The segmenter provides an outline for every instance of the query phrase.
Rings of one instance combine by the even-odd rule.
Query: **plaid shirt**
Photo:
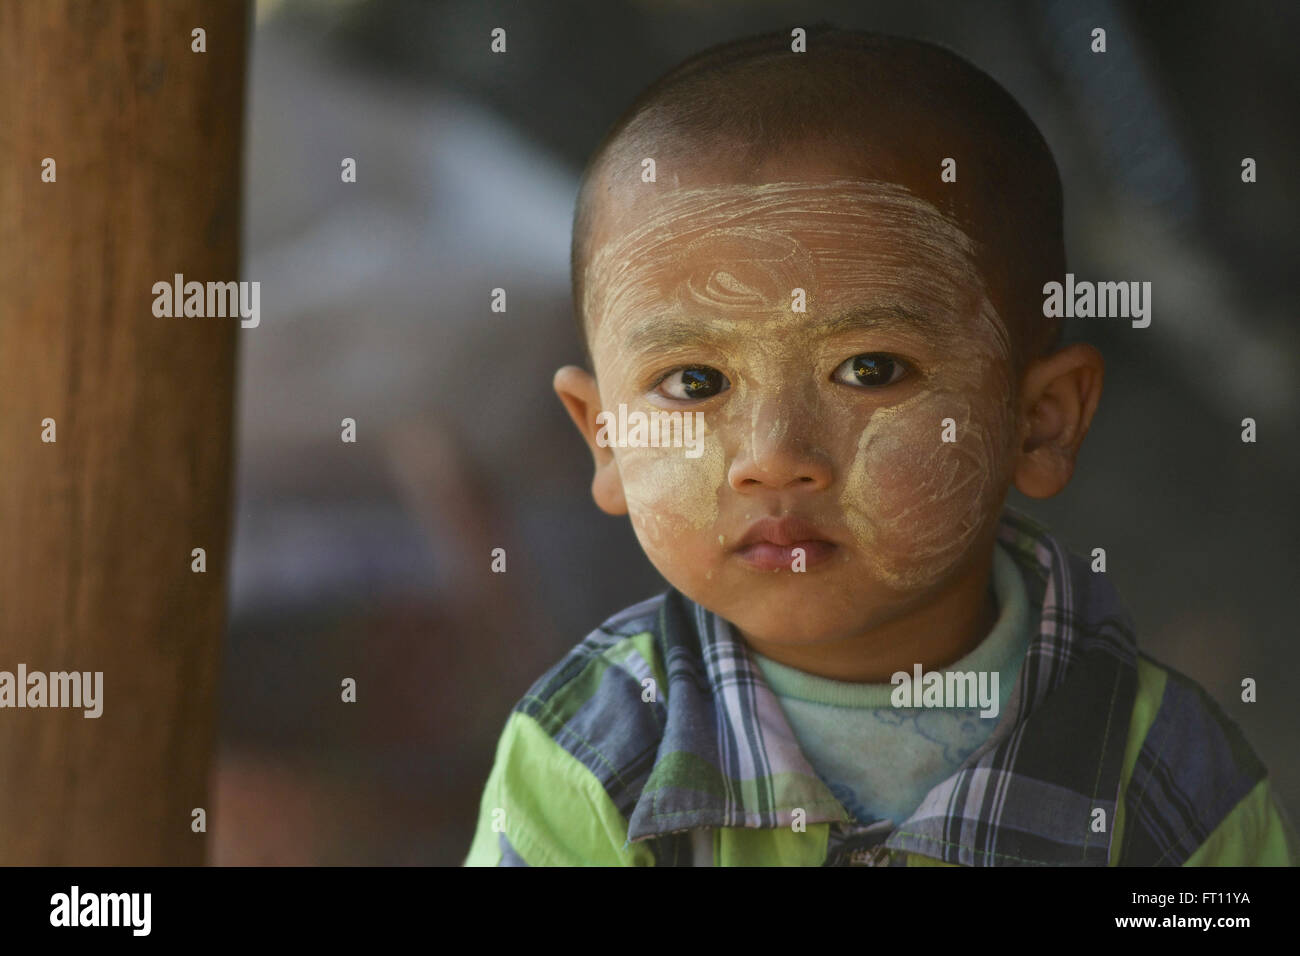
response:
[[[536,682],[510,714],[483,797],[468,865],[606,864],[649,865],[1164,865],[1300,862],[1294,834],[1273,797],[1265,769],[1233,723],[1196,683],[1137,652],[1130,618],[1111,585],[1029,519],[1008,509],[998,531],[1024,576],[1032,615],[1039,620],[1012,697],[992,736],[901,823],[856,824],[808,763],[774,695],[729,623],[671,589],[610,618]]]

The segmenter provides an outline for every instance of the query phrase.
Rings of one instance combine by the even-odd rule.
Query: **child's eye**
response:
[[[848,359],[835,370],[832,377],[834,381],[849,385],[875,387],[893,384],[906,374],[906,367],[901,361],[883,353],[864,353]]]
[[[656,388],[668,397],[679,400],[701,399],[711,397],[725,390],[730,384],[724,375],[715,369],[703,366],[689,366],[669,373],[658,384]]]

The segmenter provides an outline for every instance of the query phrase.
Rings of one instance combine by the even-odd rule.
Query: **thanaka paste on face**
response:
[[[800,442],[802,455],[824,455],[840,484],[837,515],[821,510],[819,520],[848,530],[873,578],[903,592],[924,589],[951,571],[990,520],[1002,493],[1014,420],[1010,406],[1008,332],[984,292],[969,238],[932,206],[896,184],[837,180],[689,188],[669,191],[626,233],[596,250],[587,269],[584,313],[589,319],[604,408],[621,401],[655,408],[638,380],[645,357],[619,350],[619,344],[639,322],[691,318],[721,330],[723,339],[698,363],[715,365],[731,379],[732,393],[707,416],[702,459],[690,460],[671,448],[617,448],[615,457],[633,525],[652,562],[686,594],[695,569],[677,566],[701,552],[687,540],[740,532],[739,510],[755,511],[747,501],[720,513],[720,501],[728,491],[730,468],[786,441]],[[864,423],[851,405],[812,373],[805,329],[841,309],[891,303],[924,317],[946,335],[947,352],[927,373],[926,388],[895,404],[876,408]],[[806,290],[808,313],[791,312],[793,289]],[[956,443],[941,442],[941,421],[955,420]]]

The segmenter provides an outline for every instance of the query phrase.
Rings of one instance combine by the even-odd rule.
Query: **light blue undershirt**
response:
[[[980,718],[980,708],[894,708],[890,699],[896,685],[888,683],[852,683],[823,678],[784,665],[749,650],[769,686],[774,691],[807,760],[850,814],[862,824],[885,818],[897,825],[913,813],[930,789],[948,777],[992,734],[1007,706],[1032,634],[1025,585],[1014,562],[1000,543],[995,546],[991,578],[999,617],[985,639],[965,656],[940,670],[999,672],[997,716]]]

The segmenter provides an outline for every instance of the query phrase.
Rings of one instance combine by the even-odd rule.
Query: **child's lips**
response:
[[[792,569],[796,549],[803,549],[803,567],[809,567],[828,560],[838,547],[814,523],[794,515],[788,515],[780,518],[766,517],[754,523],[740,538],[733,551],[743,561],[761,570]]]
[[[762,541],[737,549],[735,553],[741,560],[761,570],[773,571],[783,569],[794,570],[795,549],[803,549],[803,567],[810,567],[828,560],[838,547],[829,541],[817,539],[810,539],[795,542],[788,546]]]

